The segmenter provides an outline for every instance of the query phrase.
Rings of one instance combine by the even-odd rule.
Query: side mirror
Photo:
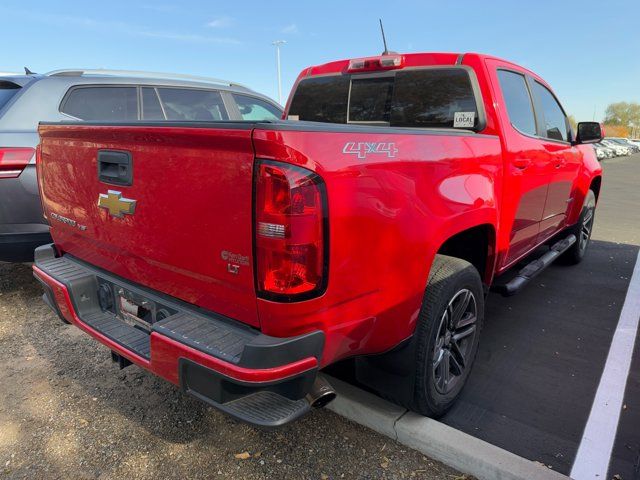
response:
[[[604,137],[604,133],[600,123],[596,122],[579,122],[577,125],[577,129],[576,144],[581,144],[596,143],[601,141]]]

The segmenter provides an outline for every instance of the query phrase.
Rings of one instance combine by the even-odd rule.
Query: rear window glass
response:
[[[138,120],[137,87],[83,87],[72,89],[62,106],[61,111],[76,118],[87,121],[117,121]]]
[[[193,89],[167,88],[158,88],[157,90],[165,113],[168,120],[207,121],[213,121],[228,120],[228,116],[221,97],[220,93],[216,91]]]
[[[396,77],[393,106],[391,121],[392,125],[407,127],[428,127],[435,128],[440,127],[449,128],[453,127],[474,128],[478,126],[479,121],[476,100],[469,75],[465,69],[439,69],[399,72]],[[458,117],[456,122],[456,113]]]
[[[468,71],[461,68],[435,68],[431,69],[410,70],[376,76],[345,75],[310,78],[300,82],[292,100],[289,115],[296,116],[301,120],[334,123],[376,124],[400,127],[437,128],[477,128],[479,124],[478,106]]]
[[[18,92],[21,87],[11,82],[0,81],[0,109],[2,109],[9,101]]]
[[[359,79],[353,78],[351,84],[351,93],[349,103],[349,112],[348,121],[361,123],[370,122],[383,122],[389,124],[391,104],[394,86],[394,77],[387,78],[367,78]]]
[[[346,75],[338,76],[315,77],[301,81],[296,89],[289,111],[289,115],[298,115],[300,120],[333,123],[347,123],[347,107],[351,77]]]

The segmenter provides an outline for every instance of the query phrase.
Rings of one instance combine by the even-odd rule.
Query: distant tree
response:
[[[628,138],[629,136],[630,130],[627,126],[617,125],[605,124],[604,127],[606,137],[617,137]]]
[[[577,130],[577,123],[574,116],[572,115],[568,115],[568,120],[574,132],[578,131]]]
[[[638,127],[640,126],[640,104],[635,102],[618,102],[609,105],[606,109],[604,123],[608,125],[621,126],[629,128]]]

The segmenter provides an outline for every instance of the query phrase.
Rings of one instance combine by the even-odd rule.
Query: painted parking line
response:
[[[640,319],[640,252],[639,252],[620,316],[590,413],[570,475],[574,480],[605,480],[618,426],[628,376]]]

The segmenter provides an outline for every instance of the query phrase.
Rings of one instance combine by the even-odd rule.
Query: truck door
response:
[[[547,194],[550,165],[550,158],[543,144],[537,137],[537,125],[533,105],[533,98],[524,72],[518,70],[515,66],[488,58],[487,63],[494,94],[495,106],[501,123],[504,161],[504,184],[501,214],[502,229],[508,237],[500,243],[509,245],[508,250],[499,253],[499,268],[504,268],[535,247],[544,211]]]
[[[537,241],[539,243],[550,237],[565,225],[568,210],[571,206],[573,186],[578,174],[582,159],[582,152],[571,144],[572,134],[568,120],[561,106],[550,90],[537,80],[529,78],[530,89],[533,95],[539,127],[539,137],[550,160],[549,185],[546,200]]]

